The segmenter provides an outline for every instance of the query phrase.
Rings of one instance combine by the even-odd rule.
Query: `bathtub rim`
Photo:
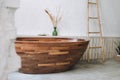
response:
[[[25,42],[30,43],[53,43],[51,44],[56,43],[83,43],[91,41],[88,39],[86,39],[78,37],[72,37],[58,36],[22,36],[20,37],[21,36],[17,37],[15,43],[21,43],[19,42],[23,43],[27,43]],[[35,40],[31,41],[17,41],[17,38],[50,38],[63,39],[71,39],[67,41],[67,40],[63,42],[64,41],[58,41],[60,42],[56,41],[57,42],[53,41],[48,41],[50,42],[45,41],[41,42],[43,41],[33,41]],[[77,39],[77,41],[73,41],[76,40]],[[79,41],[78,42],[78,40],[79,40]]]

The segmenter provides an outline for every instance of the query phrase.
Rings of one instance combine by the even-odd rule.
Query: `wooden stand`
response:
[[[87,31],[88,37],[90,40],[90,38],[94,36],[92,35],[99,35],[96,37],[99,37],[99,42],[100,44],[99,45],[95,43],[98,41],[91,40],[92,44],[89,45],[88,50],[88,62],[90,62],[91,56],[92,56],[92,57],[97,57],[98,56],[99,50],[95,50],[97,49],[101,49],[101,54],[102,62],[106,61],[105,60],[105,55],[104,54],[103,43],[102,32],[100,20],[99,8],[98,4],[98,0],[95,1],[97,2],[90,2],[90,0],[88,0],[88,6],[87,4],[88,8],[88,18]],[[98,24],[98,27],[99,31],[90,31],[90,20],[97,20]],[[95,16],[90,16],[89,11],[90,13],[90,5],[92,5],[96,6],[97,12],[97,17]],[[96,49],[94,50],[98,52],[98,53],[97,53],[93,56],[91,55],[93,55],[93,53],[91,53],[90,49]]]

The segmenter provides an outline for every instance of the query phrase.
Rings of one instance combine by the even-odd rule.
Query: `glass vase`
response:
[[[52,33],[52,36],[57,36],[58,35],[57,28],[58,27],[54,27],[54,29]]]

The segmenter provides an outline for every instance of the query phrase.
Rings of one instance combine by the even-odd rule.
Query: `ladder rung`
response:
[[[100,32],[87,32],[90,34],[100,34]]]
[[[90,46],[92,47],[88,47],[91,48],[103,48],[100,46]]]
[[[89,19],[98,19],[98,17],[89,17]]]
[[[94,2],[88,2],[88,4],[97,4]]]

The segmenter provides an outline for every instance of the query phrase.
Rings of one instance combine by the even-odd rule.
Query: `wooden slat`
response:
[[[98,17],[89,17],[89,19],[98,19]]]
[[[41,54],[48,53],[47,51],[42,51],[44,52],[24,52],[27,54],[33,54],[33,55],[37,54]]]
[[[88,4],[97,4],[94,2],[88,2]]]
[[[50,55],[58,55],[69,54],[69,51],[59,52],[60,51],[56,51],[52,52],[49,52]]]
[[[88,48],[103,48],[100,46],[91,46]]]
[[[56,63],[57,66],[66,65],[70,64],[70,62],[59,62],[61,63]]]
[[[51,66],[55,66],[55,64],[53,63],[49,64],[38,64],[38,67],[46,67]]]
[[[56,63],[44,64],[38,64],[38,67],[44,67],[53,66],[57,65],[55,66],[61,66],[70,64],[70,62],[58,62],[60,63]]]
[[[103,45],[105,46],[103,48],[104,48],[105,58],[108,59],[115,57],[117,55],[115,50],[116,47],[115,45],[114,42],[116,42],[116,41],[120,41],[120,37],[119,38],[118,37],[103,37]],[[92,52],[90,52],[90,54],[92,53],[92,54],[95,54],[96,57],[93,56],[93,55],[90,55],[92,57],[90,58],[92,60],[100,59],[101,57],[100,57],[100,54],[99,54],[100,52],[99,52],[99,48],[94,48],[94,50]],[[94,40],[95,42],[94,43],[96,43],[98,45],[100,43],[99,37],[92,37],[92,39],[95,38],[95,40]],[[88,53],[87,53],[87,50],[83,57],[82,60],[89,60],[86,57],[88,57]],[[93,40],[91,40],[92,42]],[[96,40],[97,40],[97,41]],[[96,49],[96,50],[95,49]],[[95,53],[96,53],[96,54]]]
[[[100,32],[89,32],[89,34],[100,34]]]

